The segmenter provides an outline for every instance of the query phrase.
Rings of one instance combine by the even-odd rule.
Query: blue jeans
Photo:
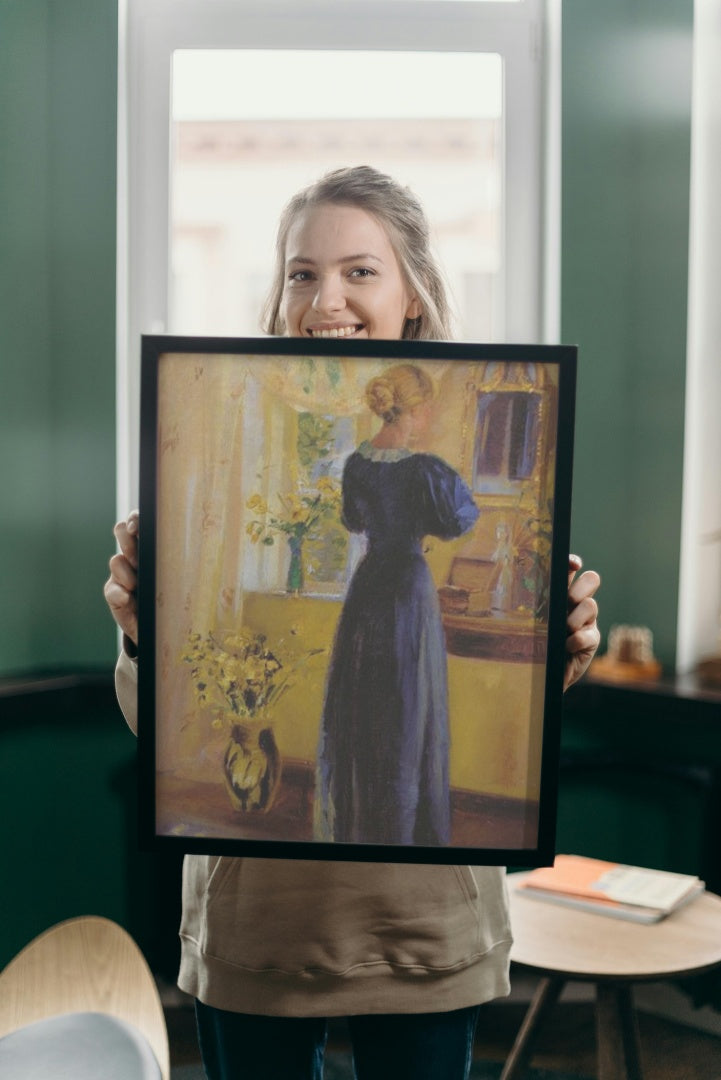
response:
[[[196,1002],[196,1014],[201,1053],[208,1080],[321,1080],[327,1032],[326,1018],[295,1018],[260,1016],[228,1012]],[[478,1006],[454,1011],[438,1013],[352,1016],[348,1018],[352,1046],[355,1077],[359,1080],[467,1080],[471,1066],[474,1035],[479,1010]]]

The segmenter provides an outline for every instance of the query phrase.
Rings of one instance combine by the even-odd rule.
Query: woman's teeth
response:
[[[359,325],[350,326],[327,329],[318,329],[320,330],[310,329],[310,336],[322,338],[334,338],[350,336],[354,334],[360,329]]]

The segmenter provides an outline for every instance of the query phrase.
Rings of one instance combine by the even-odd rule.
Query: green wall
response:
[[[101,596],[114,518],[114,428],[116,0],[0,0],[0,147],[0,335],[3,377],[0,398],[0,449],[2,453],[0,556],[4,569],[0,626],[0,674],[54,666],[106,665],[112,661],[116,639]],[[682,460],[690,123],[690,67],[692,0],[567,0],[563,9],[563,155],[562,340],[581,346],[572,544],[603,574],[602,630],[617,622],[646,623],[654,630],[657,653],[669,667],[674,661]]]
[[[84,914],[99,914],[122,924],[138,942],[153,970],[172,980],[177,973],[180,908],[180,856],[174,852],[152,853],[139,851],[137,741],[120,718],[111,673],[36,683],[33,693],[0,693],[0,822],[6,871],[0,901],[0,970],[31,939],[58,921]]]
[[[102,598],[102,584],[113,545],[115,447],[115,212],[117,24],[117,0],[0,0],[0,340],[2,379],[0,395],[0,505],[0,564],[3,568],[0,625],[0,675],[63,666],[82,668],[112,664],[116,637]]]
[[[120,719],[110,676],[117,638],[102,596],[115,514],[115,208],[117,44],[117,0],[0,0],[0,507],[0,676],[59,669],[101,669],[100,682],[52,692],[44,683],[25,695],[4,683],[0,703],[0,815],[9,871],[1,905],[0,967],[36,934],[60,919],[87,913],[103,914],[124,924],[149,951],[154,941],[145,928],[155,892],[154,860],[138,853],[133,823],[136,801],[135,740]]]
[[[653,630],[657,657],[672,668],[675,653],[682,474],[688,236],[692,18],[693,0],[568,0],[563,6],[562,341],[579,344],[579,377],[572,544],[602,576],[601,627],[604,634],[613,623],[645,624]]]

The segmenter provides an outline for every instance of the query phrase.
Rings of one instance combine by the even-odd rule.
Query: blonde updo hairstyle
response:
[[[425,371],[413,364],[399,364],[388,369],[381,375],[375,377],[367,384],[365,393],[366,401],[372,412],[388,424],[394,423],[401,415],[426,402],[432,400],[435,389],[432,379]]]
[[[450,306],[441,272],[430,249],[429,227],[422,205],[411,191],[388,176],[369,166],[354,166],[330,172],[292,198],[281,215],[277,234],[274,279],[263,313],[262,328],[268,334],[282,336],[287,332],[281,311],[285,282],[285,266],[288,232],[298,217],[309,208],[327,203],[357,207],[373,215],[384,226],[393,247],[406,283],[420,302],[421,313],[417,318],[406,319],[401,335],[403,339],[449,340],[452,336]]]

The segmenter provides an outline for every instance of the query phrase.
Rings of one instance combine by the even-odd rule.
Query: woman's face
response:
[[[421,314],[420,303],[410,291],[403,277],[394,249],[384,228],[371,214],[358,207],[328,203],[310,208],[297,218],[288,233],[286,248],[285,281],[281,310],[288,336],[344,338],[401,338],[406,318],[414,318]]]

